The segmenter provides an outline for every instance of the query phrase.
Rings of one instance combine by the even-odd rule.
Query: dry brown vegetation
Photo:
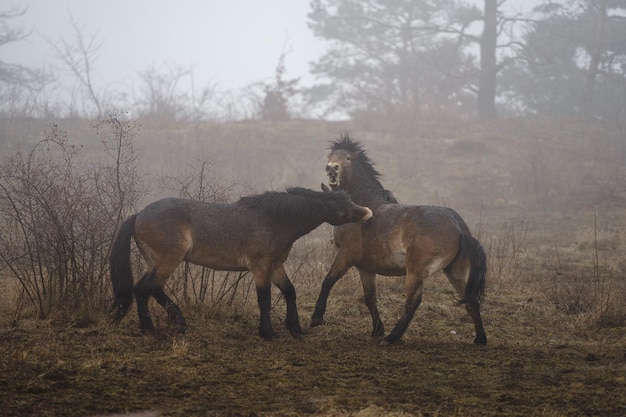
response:
[[[168,284],[189,320],[186,336],[176,336],[158,305],[150,305],[159,331],[156,337],[140,337],[134,312],[117,327],[108,324],[104,308],[110,296],[106,285],[87,313],[63,309],[50,311],[44,319],[22,294],[20,283],[5,267],[0,272],[0,415],[100,415],[148,410],[167,416],[327,415],[332,416],[577,416],[581,415],[618,416],[626,414],[626,211],[626,137],[610,126],[565,120],[515,119],[488,125],[456,122],[423,124],[413,135],[374,132],[347,124],[298,121],[273,124],[246,122],[227,124],[143,126],[135,138],[144,202],[169,193],[225,199],[253,192],[296,185],[318,188],[324,174],[327,141],[345,130],[362,141],[383,175],[382,181],[402,203],[448,205],[458,210],[481,241],[489,258],[488,291],[483,310],[489,343],[485,348],[472,345],[472,326],[463,309],[455,306],[451,287],[441,274],[426,283],[424,301],[400,344],[383,348],[370,338],[371,322],[363,302],[359,279],[351,272],[332,291],[324,326],[308,330],[304,340],[293,340],[282,327],[284,304],[275,290],[272,316],[281,338],[266,343],[256,335],[258,311],[250,277],[182,268]],[[332,261],[330,226],[324,226],[297,242],[286,267],[296,287],[302,324],[306,329],[321,281]],[[403,305],[402,279],[379,277],[379,308],[388,331],[392,327]],[[87,122],[73,122],[65,128],[70,138],[82,138],[88,158],[98,156],[98,140]],[[40,139],[46,124],[29,126],[31,144]],[[13,153],[16,144],[2,152]]]

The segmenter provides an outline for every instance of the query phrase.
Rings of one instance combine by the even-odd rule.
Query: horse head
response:
[[[349,189],[352,182],[363,180],[367,181],[372,180],[377,181],[380,174],[373,168],[373,163],[367,155],[363,146],[358,142],[350,138],[348,134],[342,134],[338,140],[331,142],[330,152],[325,170],[329,180],[328,184],[332,190],[343,189]]]
[[[349,175],[349,166],[351,161],[351,157],[346,151],[335,151],[329,155],[326,167],[326,174],[329,180],[329,185],[332,190],[338,189],[342,183],[341,176]]]

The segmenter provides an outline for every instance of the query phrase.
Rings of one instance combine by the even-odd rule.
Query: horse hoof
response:
[[[263,334],[260,335],[261,338],[266,341],[270,341],[278,338],[278,335],[276,333],[272,332],[271,333]]]
[[[292,337],[297,340],[302,340],[304,335],[303,332],[291,332]]]
[[[385,337],[380,343],[381,346],[388,346],[396,342],[397,340],[398,339],[394,339],[389,336]]]
[[[475,338],[474,343],[476,345],[481,345],[483,346],[487,344],[487,341],[486,337],[482,338],[477,338],[479,337]]]
[[[310,326],[311,328],[314,327],[324,324],[323,318],[318,318],[314,317],[311,319]]]
[[[393,338],[388,335],[388,336],[384,338],[382,342],[379,344],[382,346],[388,346],[394,344],[399,344],[403,343],[403,339],[401,337],[399,338]]]
[[[379,329],[381,330],[373,330],[371,336],[375,338],[384,336],[384,329]]]
[[[140,329],[140,335],[142,336],[151,337],[156,336],[156,330],[154,329]]]

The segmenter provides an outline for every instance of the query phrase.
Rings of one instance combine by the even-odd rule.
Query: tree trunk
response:
[[[595,31],[592,46],[592,50],[588,51],[590,55],[590,62],[585,79],[581,110],[584,116],[589,117],[593,116],[593,98],[595,87],[595,83],[599,69],[600,61],[602,53],[604,40],[604,32],[607,15],[607,0],[600,0],[597,7],[598,11]],[[592,3],[588,7],[594,7]]]
[[[484,0],[484,27],[480,42],[480,75],[477,102],[478,117],[482,120],[488,120],[497,118],[496,105],[495,106],[496,86],[497,67],[496,60],[497,34],[497,18],[498,0]]]

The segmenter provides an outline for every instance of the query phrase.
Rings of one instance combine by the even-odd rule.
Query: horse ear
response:
[[[321,183],[321,188],[323,192],[330,192],[331,190],[323,183]]]

